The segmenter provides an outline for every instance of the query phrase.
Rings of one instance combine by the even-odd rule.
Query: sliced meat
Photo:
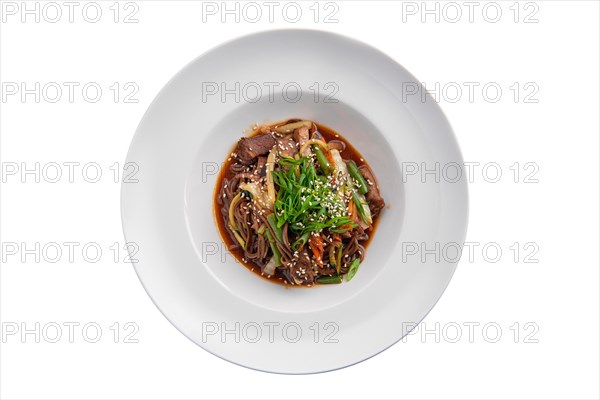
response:
[[[336,271],[335,268],[331,267],[322,267],[324,268],[319,267],[319,274],[322,276],[327,276],[332,275],[337,272]]]
[[[363,175],[367,182],[369,189],[365,196],[370,208],[372,216],[375,217],[381,210],[385,205],[384,200],[380,194],[380,190],[377,182],[373,173],[367,165],[363,165],[358,168]]]
[[[309,140],[309,129],[305,126],[304,126],[295,130],[293,135],[294,139],[299,145],[300,148],[305,142]],[[300,156],[305,157],[310,156],[311,153],[309,147],[305,148]]]
[[[236,148],[235,152],[241,163],[248,165],[254,162],[256,157],[268,153],[276,143],[275,139],[271,133],[253,136],[249,138],[244,138],[240,139]]]
[[[297,144],[291,136],[287,136],[285,137],[276,139],[277,144],[277,148],[280,155],[287,157],[293,157],[297,149]]]
[[[346,231],[341,234],[342,238],[347,239],[352,238],[352,233],[350,231]]]
[[[309,140],[309,130],[307,127],[303,126],[294,131],[293,135],[294,139],[297,142],[301,145],[305,142]]]
[[[254,173],[260,177],[261,177],[265,176],[266,172],[265,168],[267,160],[267,157],[261,156],[258,157],[257,165],[254,171]]]
[[[306,251],[300,251],[298,258],[295,263],[292,263],[290,270],[290,274],[294,280],[296,284],[305,284],[314,282],[315,275],[311,261]]]

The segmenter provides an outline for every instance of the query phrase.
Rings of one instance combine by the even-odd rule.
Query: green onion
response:
[[[264,232],[270,244],[271,249],[273,253],[273,258],[275,263],[275,267],[281,265],[281,254],[271,233],[268,229]]]
[[[301,236],[293,243],[292,247],[294,251],[297,251],[305,245],[308,240],[310,236],[310,232],[306,232]]]
[[[329,161],[322,151],[320,147],[317,145],[313,145],[312,148],[315,153],[318,162],[321,168],[326,175],[330,175],[332,171],[332,167]]]
[[[316,281],[321,284],[339,284],[343,281],[341,276],[336,274],[336,275],[327,276],[323,276],[319,277]]]
[[[329,261],[332,266],[338,265],[336,264],[335,253],[335,248],[334,246],[330,246],[329,251]]]
[[[241,193],[238,193],[232,200],[230,204],[228,212],[229,222],[229,226],[232,231],[236,231],[238,229],[235,221],[234,214],[234,209],[237,203],[240,199],[241,197]]]
[[[355,275],[360,265],[360,258],[355,258],[357,259],[354,259],[350,266],[349,270],[346,276],[346,281],[350,281]]]
[[[305,160],[298,158],[298,159],[290,157],[285,156],[281,156],[279,163],[282,166],[297,166],[301,164]]]
[[[362,220],[366,223],[367,223],[367,221],[363,205],[360,199],[354,190],[352,191],[353,197],[353,199],[356,206],[356,208]]]
[[[276,225],[280,228],[288,222],[288,230],[298,238],[308,233],[329,228],[330,232],[343,232],[354,223],[348,216],[345,203],[333,191],[331,185],[321,183],[321,181],[328,182],[327,177],[321,173],[320,167],[318,175],[311,157],[304,157],[297,160],[289,158],[285,159],[285,163],[298,161],[299,175],[296,174],[293,168],[276,170],[272,174],[277,190],[277,195],[274,204],[274,216],[270,217],[270,226],[276,219]],[[303,247],[308,237],[304,240],[294,242],[295,247]],[[275,238],[279,235],[273,230]],[[342,225],[345,229],[339,229]]]
[[[239,201],[240,201],[242,197],[242,193],[238,193],[232,200],[228,211],[229,221],[228,225],[231,231],[238,242],[245,251],[246,244],[245,240],[242,238],[238,232],[240,230],[235,222],[234,213],[234,208]]]
[[[276,236],[277,240],[281,243],[283,243],[283,235],[281,227],[278,224],[274,213],[271,213],[266,217],[269,224],[273,230]]]
[[[246,250],[246,243],[245,241],[236,230],[231,231],[233,232],[234,236],[243,249]]]
[[[300,154],[303,154],[305,149],[309,146],[313,145],[314,144],[318,145],[320,148],[326,152],[329,152],[329,147],[325,141],[320,139],[314,139],[314,138],[305,142],[300,146],[299,151]]]
[[[351,176],[356,182],[358,186],[358,192],[364,195],[368,192],[368,187],[367,183],[365,179],[358,168],[353,160],[350,160],[347,165],[348,171]]]
[[[343,251],[343,243],[341,243],[338,249],[336,260],[336,270],[338,274],[339,274],[341,267],[342,249]]]

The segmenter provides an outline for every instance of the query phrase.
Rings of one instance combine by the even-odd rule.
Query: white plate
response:
[[[246,36],[217,47],[191,62],[166,85],[151,105],[137,129],[126,162],[138,164],[137,183],[122,183],[122,219],[126,240],[138,244],[135,269],[148,294],[167,319],[188,338],[211,353],[242,366],[278,373],[312,373],[337,369],[365,360],[397,342],[432,309],[451,279],[457,261],[418,253],[407,242],[430,248],[449,243],[463,244],[467,223],[467,188],[464,179],[454,182],[431,175],[419,180],[420,174],[402,176],[402,166],[433,168],[433,164],[463,163],[451,128],[437,104],[429,96],[409,95],[418,81],[396,62],[374,48],[351,39],[326,32],[303,30],[280,30]],[[217,170],[244,129],[255,123],[274,122],[293,117],[312,119],[338,131],[362,153],[375,172],[388,207],[382,213],[380,223],[356,277],[350,282],[311,288],[290,288],[262,280],[242,266],[225,250],[214,222],[212,206]]]

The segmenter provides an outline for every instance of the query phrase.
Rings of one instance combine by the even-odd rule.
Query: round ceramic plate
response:
[[[122,187],[122,219],[126,241],[138,244],[135,269],[146,291],[163,314],[185,336],[214,355],[249,368],[280,373],[313,373],[338,369],[364,360],[395,344],[431,310],[447,286],[459,261],[451,250],[462,246],[466,233],[468,206],[466,182],[455,177],[463,163],[452,129],[437,104],[420,88],[419,81],[393,60],[372,47],[336,34],[307,30],[278,30],[245,36],[222,45],[197,58],[177,74],[157,96],[140,123],[126,159],[138,168],[134,179],[125,180]],[[294,117],[314,120],[338,131],[360,151],[373,169],[388,207],[382,211],[378,227],[359,270],[352,282],[308,288],[286,287],[260,278],[238,263],[224,246],[214,221],[213,200],[218,170],[240,136],[252,125],[279,121]],[[441,173],[422,173],[437,168]],[[430,254],[437,247],[440,254]]]

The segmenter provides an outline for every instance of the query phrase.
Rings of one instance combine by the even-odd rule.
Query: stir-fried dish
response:
[[[309,286],[316,284],[342,283],[344,275],[347,282],[354,277],[365,257],[365,247],[373,233],[377,219],[385,205],[375,176],[360,154],[337,133],[312,121],[294,119],[282,123],[257,127],[251,136],[241,138],[225,163],[218,179],[215,203],[218,225],[228,247],[246,267],[266,277],[286,284]]]

